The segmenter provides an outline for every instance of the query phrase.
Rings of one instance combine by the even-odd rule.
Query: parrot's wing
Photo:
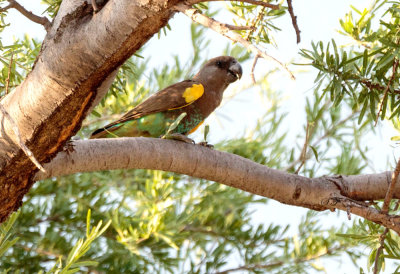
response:
[[[203,95],[204,91],[204,87],[201,83],[191,80],[187,80],[174,84],[156,93],[140,104],[133,109],[127,112],[120,120],[127,121],[125,120],[137,119],[146,115],[163,111],[182,108],[186,106],[191,104]]]
[[[186,106],[191,104],[203,95],[204,91],[204,88],[202,84],[196,81],[190,80],[186,80],[167,87],[164,89],[156,93],[137,106],[133,109],[129,111],[119,119],[105,126],[104,128],[109,128],[117,125],[124,122],[131,120],[137,119],[150,114],[164,111],[169,110],[182,108]]]

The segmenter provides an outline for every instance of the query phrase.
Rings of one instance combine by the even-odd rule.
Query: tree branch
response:
[[[389,209],[390,202],[391,202],[396,184],[396,181],[397,183],[400,172],[400,158],[397,163],[396,167],[392,175],[392,179],[389,186],[386,194],[384,199],[384,203],[382,208],[382,212],[384,213],[388,213]]]
[[[400,234],[400,216],[388,215],[377,210],[360,200],[375,200],[384,198],[391,178],[391,171],[379,174],[309,178],[272,169],[239,156],[199,146],[168,140],[140,137],[138,138],[126,138],[83,140],[74,142],[75,151],[69,153],[60,152],[53,161],[45,166],[47,173],[37,173],[34,180],[40,180],[54,176],[58,176],[76,173],[115,169],[154,169],[175,172],[214,181],[258,195],[274,199],[282,203],[318,210],[331,210],[338,209],[358,215],[372,221],[384,225]],[[396,198],[400,197],[400,184],[396,184],[394,194]]]
[[[239,271],[246,270],[250,271],[251,270],[259,270],[264,269],[275,268],[279,266],[281,266],[289,263],[286,261],[277,261],[267,264],[255,264],[245,265],[234,268],[229,269],[214,273],[215,274],[226,274]],[[342,246],[338,246],[338,247],[331,248],[326,250],[325,252],[305,257],[306,258],[295,258],[293,263],[298,264],[305,263],[311,261],[316,260],[322,257],[331,255],[335,252],[345,249],[346,248]]]
[[[217,32],[226,37],[234,42],[237,42],[241,44],[250,51],[251,51],[256,55],[258,55],[266,59],[270,59],[279,64],[283,69],[287,71],[292,79],[296,79],[295,78],[291,71],[287,67],[287,66],[275,58],[267,54],[248,41],[238,34],[230,31],[230,29],[224,24],[204,15],[200,13],[200,11],[185,4],[180,3],[175,6],[175,10],[182,12],[190,18],[195,22],[203,25]]]
[[[7,95],[9,92],[10,80],[12,68],[13,60],[14,51],[13,53],[12,51],[11,55],[8,69],[8,73],[6,81],[5,91],[5,95]]]
[[[17,10],[23,15],[30,20],[36,23],[43,25],[46,31],[48,32],[51,26],[51,22],[49,21],[47,17],[44,17],[38,16],[27,10],[15,0],[8,0],[9,4],[9,5],[5,7],[0,9],[0,12],[3,12],[11,8],[13,8]]]
[[[222,24],[226,27],[231,30],[251,30],[255,28],[251,26],[239,26],[227,24],[225,23],[226,24]]]
[[[374,265],[373,274],[378,274],[379,272],[379,258],[384,248],[384,243],[386,236],[389,231],[388,227],[387,229],[386,227],[384,231],[379,238],[379,243],[380,245],[378,249],[377,250],[374,262]]]
[[[2,99],[1,103],[16,125],[21,135],[23,143],[27,145],[40,163],[50,162],[64,146],[67,141],[80,129],[83,119],[105,94],[109,88],[117,69],[165,25],[175,12],[174,7],[179,0],[152,0],[151,6],[145,1],[134,1],[128,0],[108,1],[108,4],[102,7],[102,11],[93,16],[93,10],[90,2],[83,0],[62,1],[59,9],[32,69],[22,83]],[[1,129],[0,144],[0,223],[21,206],[24,194],[28,192],[33,183],[33,175],[38,171],[36,167],[18,144],[18,137],[14,132],[13,123],[0,112]],[[89,32],[92,39],[86,39]]]
[[[300,31],[297,22],[297,15],[296,17],[293,10],[292,1],[293,0],[287,0],[288,6],[288,10],[292,20],[292,24],[295,30],[296,34],[296,38],[297,44],[300,43],[301,38],[300,37]]]
[[[271,3],[255,0],[239,0],[236,2],[240,2],[247,3],[260,6],[267,7],[274,10],[278,10],[280,6],[275,4],[269,4]],[[185,1],[185,4],[190,5],[199,4],[197,3],[206,2],[215,2],[220,1],[227,2],[231,2],[234,0],[189,0]]]
[[[297,175],[305,163],[307,159],[307,149],[309,145],[309,140],[311,133],[312,129],[310,129],[310,123],[307,119],[306,130],[306,134],[305,139],[301,153],[299,158],[300,162],[300,164],[299,166],[294,173]]]
[[[251,79],[252,79],[253,84],[256,84],[255,76],[254,75],[255,67],[260,56],[260,55],[257,54],[254,58],[250,74]]]
[[[377,83],[373,83],[369,80],[364,79],[360,81],[363,84],[369,89],[372,90],[372,89],[376,89],[381,91],[385,91],[386,90],[386,86],[383,86]],[[393,89],[392,93],[399,94],[400,94],[400,89]]]
[[[19,146],[29,158],[35,165],[37,168],[43,172],[47,172],[45,170],[42,166],[37,160],[34,156],[30,149],[25,145],[23,141],[18,127],[13,119],[1,103],[0,104],[0,111],[6,119],[8,119],[11,125],[15,135],[17,136],[18,144]],[[13,52],[12,52],[9,65],[8,68],[8,75],[6,81],[5,94],[6,96],[9,92],[9,85],[12,67],[13,61]]]

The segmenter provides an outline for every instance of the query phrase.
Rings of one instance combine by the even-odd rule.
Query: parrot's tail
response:
[[[113,133],[113,131],[114,131],[121,127],[123,125],[111,125],[113,126],[108,126],[95,130],[91,135],[90,139],[102,138],[106,138],[119,137],[118,135]]]
[[[107,134],[107,133],[104,128],[100,128],[93,132],[90,138],[90,139],[101,138],[105,138]]]

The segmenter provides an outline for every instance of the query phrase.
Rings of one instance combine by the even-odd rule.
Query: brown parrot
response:
[[[228,56],[221,56],[209,60],[191,80],[185,80],[167,87],[156,93],[134,108],[129,111],[118,120],[107,125],[93,132],[91,138],[130,137],[136,137],[140,136],[151,137],[161,137],[165,135],[171,126],[179,117],[182,118],[181,114],[186,113],[186,115],[166,138],[176,139],[188,142],[194,142],[185,136],[195,131],[203,122],[221,103],[224,91],[230,83],[232,83],[241,78],[242,74],[242,67],[235,58]]]

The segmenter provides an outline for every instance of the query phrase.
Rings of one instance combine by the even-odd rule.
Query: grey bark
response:
[[[370,220],[384,225],[400,233],[400,217],[382,213],[363,201],[368,200],[384,199],[391,177],[391,171],[377,174],[346,176],[326,176],[312,179],[302,176],[272,169],[239,156],[214,150],[204,147],[176,141],[141,137],[143,138],[126,138],[83,140],[74,142],[74,152],[60,152],[55,159],[45,167],[49,173],[38,173],[35,178],[36,180],[79,172],[132,168],[153,169],[175,172],[214,181],[258,195],[274,199],[282,203],[309,208],[315,210],[331,210],[340,209],[363,217]],[[400,198],[400,184],[397,182],[394,198]]]

